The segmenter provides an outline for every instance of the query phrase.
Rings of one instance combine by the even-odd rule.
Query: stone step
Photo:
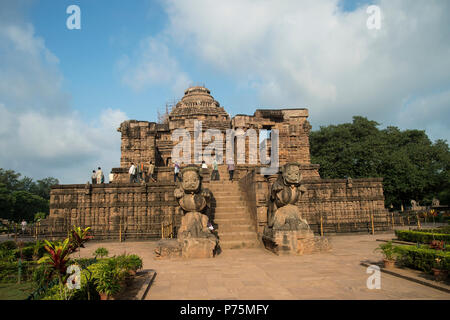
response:
[[[244,198],[240,195],[230,193],[224,194],[213,193],[212,196],[213,198],[217,200],[218,199],[221,201],[232,201],[232,200],[236,201],[240,200],[244,200]]]
[[[227,216],[226,218],[220,217],[222,218],[214,218],[213,222],[220,228],[221,225],[227,225],[231,226],[236,225],[243,225],[252,224],[252,222],[249,217],[242,217],[242,216],[238,218],[231,218],[231,219]]]
[[[235,190],[232,190],[228,191],[219,191],[215,192],[211,191],[212,195],[215,197],[219,197],[224,198],[228,197],[237,198],[237,197],[241,198],[243,197],[242,193],[238,192]]]
[[[247,211],[245,209],[241,208],[217,208],[213,210],[213,212],[214,216],[218,218],[221,216],[224,218],[231,217],[230,215],[233,215],[233,217],[248,217],[249,215]]]
[[[239,187],[239,183],[236,181],[232,181],[226,180],[224,181],[218,181],[220,182],[214,181],[209,183],[208,188],[215,189],[217,189],[223,187]]]
[[[216,189],[212,188],[206,188],[209,189],[214,195],[214,193],[218,193],[222,194],[229,193],[238,194],[240,195],[241,193],[237,186],[221,186],[221,187]]]
[[[214,216],[214,221],[218,220],[227,219],[231,220],[246,219],[249,221],[250,219],[246,216],[248,215],[244,215],[237,213],[216,213]]]
[[[228,210],[218,210],[220,211],[215,211],[213,214],[216,219],[238,219],[243,218],[250,219],[249,214],[245,211],[239,212],[241,211],[234,210],[236,211]]]
[[[218,231],[219,241],[223,240],[224,241],[246,240],[252,240],[256,239],[256,233],[251,231],[228,232],[222,232]]]
[[[243,200],[235,199],[221,199],[215,198],[215,206],[213,207],[225,207],[223,208],[230,207],[228,208],[235,207],[240,207],[244,206]]]
[[[248,231],[255,232],[255,228],[253,225],[249,224],[241,224],[243,225],[235,224],[236,225],[220,224],[222,225],[217,225],[217,226],[216,230],[221,233],[230,232],[243,232]]]
[[[217,199],[220,199],[225,201],[230,200],[236,200],[243,199],[243,197],[240,193],[232,192],[215,192],[217,193],[212,193],[212,196]]]
[[[246,212],[246,208],[242,205],[238,205],[234,204],[236,205],[222,205],[213,207],[214,211],[214,212],[218,213],[219,212],[228,213],[226,212],[240,213],[244,213]]]
[[[223,241],[219,241],[220,248],[223,249],[233,249],[252,248],[259,247],[260,245],[259,241],[256,239],[254,240],[249,240],[241,241],[243,240]]]

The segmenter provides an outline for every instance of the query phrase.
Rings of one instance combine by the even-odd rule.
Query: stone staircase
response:
[[[212,209],[214,218],[213,223],[217,230],[219,238],[219,242],[221,249],[246,248],[251,248],[259,245],[255,228],[254,223],[251,219],[244,202],[239,188],[238,181],[228,181],[228,174],[220,174],[221,181],[211,181],[208,187],[213,195]]]

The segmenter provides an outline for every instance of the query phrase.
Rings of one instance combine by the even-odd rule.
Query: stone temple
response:
[[[201,121],[203,137],[201,144],[202,151],[212,141],[204,138],[207,129],[217,129],[223,137],[223,154],[225,158],[225,133],[227,129],[254,129],[258,136],[261,130],[279,130],[279,167],[289,163],[297,163],[302,177],[302,192],[294,204],[316,235],[350,232],[373,232],[389,229],[388,213],[384,206],[384,198],[381,178],[351,179],[321,179],[318,171],[319,165],[310,162],[308,109],[257,109],[252,116],[239,114],[231,118],[224,108],[212,96],[206,87],[196,86],[187,89],[182,99],[173,107],[164,123],[130,120],[123,122],[118,129],[121,134],[121,152],[120,167],[112,169],[113,182],[104,184],[89,184],[60,185],[52,187],[50,202],[50,214],[42,226],[43,232],[53,235],[63,234],[73,225],[86,227],[90,226],[96,239],[152,239],[176,237],[183,213],[174,195],[177,184],[173,178],[172,150],[179,141],[172,141],[172,135],[175,129],[188,129],[192,142],[192,159],[194,163],[195,122]],[[268,166],[260,163],[258,153],[245,148],[245,164],[236,164],[234,181],[229,181],[226,163],[219,165],[220,181],[211,181],[211,166],[201,170],[202,186],[212,192],[211,201],[206,212],[219,237],[221,249],[251,247],[262,245],[264,231],[267,226],[270,208],[271,187],[278,178],[278,174],[262,175],[260,169]],[[155,165],[156,182],[130,183],[128,172],[131,163],[148,165],[151,160]],[[250,138],[245,138],[247,148]],[[272,144],[268,135],[267,144]]]

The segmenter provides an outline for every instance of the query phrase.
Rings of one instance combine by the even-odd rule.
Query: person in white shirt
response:
[[[212,173],[211,180],[215,180],[213,181],[219,180],[218,165],[217,161],[218,160],[214,159],[213,164],[213,169]]]
[[[27,223],[24,219],[21,223],[22,233],[24,233],[26,229]]]
[[[202,161],[201,169],[202,168],[203,169],[207,169],[208,167],[208,165],[204,162],[206,161]]]
[[[98,167],[97,174],[97,184],[100,184],[104,182],[104,176],[102,171],[100,167]]]
[[[177,178],[180,182],[182,181],[179,175],[180,169],[179,163],[175,162],[174,167],[174,182],[178,181],[177,180]]]
[[[130,179],[130,183],[132,183],[136,182],[136,167],[133,162],[132,164],[131,162],[131,166],[129,170]]]

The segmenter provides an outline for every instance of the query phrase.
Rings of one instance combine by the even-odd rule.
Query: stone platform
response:
[[[157,242],[88,242],[81,252],[81,257],[92,257],[92,253],[99,247],[107,247],[111,256],[125,253],[135,253],[142,257],[144,268],[156,270],[157,275],[146,297],[151,300],[170,299],[174,300],[199,299],[209,300],[214,299],[270,300],[275,299],[349,299],[358,300],[362,299],[379,300],[406,299],[437,299],[450,300],[450,294],[413,282],[387,274],[381,273],[381,290],[371,290],[366,287],[366,282],[369,275],[360,263],[366,260],[381,261],[382,255],[372,251],[380,244],[376,239],[393,239],[394,233],[389,234],[331,236],[329,240],[333,247],[332,252],[298,256],[277,256],[263,248],[240,249],[224,251],[213,259],[171,260],[154,260],[153,252]]]

